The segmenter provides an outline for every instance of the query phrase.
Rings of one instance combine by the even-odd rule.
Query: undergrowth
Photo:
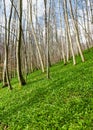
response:
[[[44,75],[40,70],[35,72],[31,74],[27,77],[27,83],[28,84],[23,87],[19,87],[18,83],[16,78],[11,81],[12,82],[13,90],[9,92],[8,88],[6,88],[2,89],[0,86],[0,130],[53,130],[93,130],[93,49],[90,49],[90,51],[85,51],[84,54],[86,62],[82,63],[79,55],[76,57],[77,63],[76,67],[72,65],[72,60],[66,65],[64,67],[63,62],[58,63],[54,65],[50,68],[50,73],[51,77],[50,80],[46,80],[46,76],[45,72]]]

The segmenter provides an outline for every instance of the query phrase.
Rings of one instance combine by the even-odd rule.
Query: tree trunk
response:
[[[45,6],[45,43],[47,48],[46,48],[46,52],[47,52],[46,58],[47,57],[47,77],[48,79],[50,78],[50,75],[49,75],[49,37],[48,37],[49,36],[49,28],[48,28],[48,22],[47,22],[47,0],[44,0],[44,6]],[[49,10],[50,10],[50,9]],[[50,12],[50,11],[49,11]]]
[[[37,39],[34,28],[32,20],[32,0],[31,0],[30,5],[30,22],[32,26],[32,33],[34,37],[35,42],[37,49],[40,62],[42,70],[42,72],[45,72],[44,67],[44,66],[42,58],[40,51],[40,50]]]
[[[5,55],[4,64],[3,77],[3,87],[7,86],[7,84],[10,90],[12,89],[12,88],[9,77],[8,66],[8,48],[9,44],[10,32],[10,26],[12,14],[12,11],[13,7],[11,3],[11,9],[9,18],[8,27],[8,33],[6,29],[7,27],[7,22],[6,9],[5,0],[3,0],[4,4],[4,8],[5,22],[5,41],[4,45],[5,49]],[[12,0],[12,2],[13,2],[13,1]]]
[[[77,22],[74,17],[72,6],[71,0],[69,0],[70,11],[71,17],[73,21],[75,31],[76,37],[76,41],[78,48],[82,61],[83,63],[85,61],[84,58],[80,44],[79,33],[78,34]]]
[[[67,37],[70,44],[72,55],[73,59],[73,63],[75,66],[76,63],[75,56],[72,43],[70,30],[68,18],[67,5],[67,0],[64,0],[64,13],[65,17],[64,15],[65,19],[64,17],[66,26]]]
[[[19,82],[21,86],[26,84],[25,79],[23,77],[21,67],[21,51],[22,37],[22,0],[19,0],[19,17],[20,15],[19,19],[20,17],[19,22],[19,30],[18,34],[19,32],[18,36],[19,34],[18,39],[19,39],[17,43],[16,51],[17,65],[17,73]]]

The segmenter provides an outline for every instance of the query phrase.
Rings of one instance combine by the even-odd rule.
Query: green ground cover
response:
[[[75,66],[72,65],[72,60],[66,65],[64,67],[63,62],[58,63],[50,68],[51,79],[49,80],[46,79],[46,74],[42,74],[41,71],[37,71],[29,75],[27,79],[27,85],[21,88],[18,84],[17,79],[13,79],[12,82],[13,90],[9,92],[8,88],[1,89],[1,86],[0,89],[0,130],[54,130],[93,130],[93,49],[89,50],[91,51],[85,51],[84,54],[86,61],[85,63],[82,63],[80,57],[78,56],[76,57],[77,61],[77,65]]]

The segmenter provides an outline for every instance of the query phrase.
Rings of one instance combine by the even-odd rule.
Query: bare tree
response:
[[[65,18],[66,29],[68,41],[70,44],[72,55],[73,59],[73,63],[75,66],[76,63],[75,56],[73,48],[71,36],[69,23],[68,18],[67,5],[67,0],[64,0],[64,5],[63,3],[64,9],[64,16],[65,14],[64,18],[65,16],[64,20]]]
[[[8,84],[9,89],[13,89],[12,88],[9,77],[8,66],[8,48],[10,40],[10,26],[11,22],[12,12],[13,7],[11,3],[10,15],[9,18],[8,27],[8,32],[5,28],[5,43],[4,42],[5,51],[5,57],[4,64],[3,77],[3,86],[7,86]],[[6,29],[7,27],[7,20],[6,11],[6,7],[5,0],[3,0],[4,5],[4,9],[5,21],[5,27]],[[12,0],[12,2],[13,2],[13,1]]]
[[[78,48],[82,61],[83,63],[85,61],[84,58],[80,44],[79,33],[78,32],[77,21],[75,19],[73,12],[72,4],[71,0],[69,0],[69,4],[71,17],[72,18],[75,31],[76,37],[76,41]]]
[[[48,37],[49,39],[48,34],[49,34],[48,29],[48,21],[47,16],[48,18],[47,13],[47,0],[44,0],[45,12],[45,42],[47,49],[46,48],[47,56],[47,78],[49,79],[50,78],[49,71],[49,40]]]
[[[17,65],[17,69],[18,79],[21,86],[26,84],[25,80],[22,74],[21,61],[21,51],[22,37],[22,0],[19,0],[19,19],[20,17],[19,22],[19,26],[18,39],[19,39],[17,43],[16,51]]]
[[[42,70],[42,72],[46,71],[44,70],[44,66],[42,58],[40,51],[40,50],[37,39],[34,28],[32,18],[32,9],[31,11],[32,7],[32,0],[30,0],[30,21],[31,25],[32,33],[34,37],[35,42],[37,49],[40,62]]]
[[[61,4],[60,0],[59,1],[59,7],[60,19],[60,24],[61,34],[60,38],[61,46],[62,52],[61,50],[62,54],[62,58],[60,59],[63,59],[64,63],[65,66],[66,63],[66,59],[64,50],[64,46],[63,37],[62,38],[63,34],[62,26],[63,22],[62,17],[61,11],[62,13],[61,8]]]

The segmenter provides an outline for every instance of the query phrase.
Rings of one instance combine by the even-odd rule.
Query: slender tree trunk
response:
[[[89,14],[88,16],[89,12],[88,6],[88,2],[89,1],[85,0],[86,8],[86,12],[87,24],[87,31],[90,36],[90,32],[89,21]],[[87,36],[88,38],[89,49],[91,46],[91,38],[90,40],[89,36]]]
[[[73,21],[75,31],[76,37],[76,41],[79,51],[82,61],[83,63],[85,61],[84,58],[80,44],[79,33],[78,34],[77,22],[74,17],[72,6],[72,4],[71,0],[69,0],[70,11],[71,17]]]
[[[72,55],[73,59],[73,63],[75,66],[76,63],[75,56],[73,48],[71,36],[69,24],[68,18],[67,5],[67,0],[64,0],[64,11],[65,19],[64,17],[66,26],[67,37],[70,44]]]
[[[32,26],[32,31],[34,38],[37,49],[38,53],[41,66],[42,70],[42,72],[45,72],[44,67],[43,61],[42,58],[40,51],[40,50],[36,36],[33,24],[32,19],[32,9],[31,11],[32,7],[32,0],[30,2],[30,22]]]
[[[44,0],[45,12],[45,42],[47,49],[46,47],[47,57],[47,78],[49,79],[50,78],[49,71],[49,45],[48,32],[49,34],[48,29],[47,16],[47,0]]]
[[[8,72],[8,46],[9,46],[9,39],[10,39],[10,23],[11,23],[11,17],[12,17],[12,9],[13,9],[13,7],[11,3],[11,10],[10,10],[9,22],[8,22],[8,32],[7,31],[6,28],[7,28],[7,16],[6,16],[6,5],[5,5],[5,0],[2,1],[4,2],[4,14],[5,14],[5,60],[4,60],[4,71],[3,71],[3,88],[4,86],[7,86],[7,84],[10,90],[12,89],[11,83],[10,83],[10,79],[9,79],[9,72]],[[13,1],[12,1],[13,2]],[[7,33],[8,33],[8,34]],[[6,83],[7,82],[7,83]]]
[[[62,52],[62,57],[64,62],[64,66],[66,63],[66,59],[64,49],[64,42],[62,40],[63,33],[62,28],[62,21],[63,23],[62,19],[60,6],[61,2],[60,4],[60,0],[59,1],[59,7],[60,17],[60,21],[61,33],[61,38],[60,39]]]
[[[21,65],[21,51],[22,37],[22,0],[19,0],[19,14],[20,18],[19,23],[19,30],[18,39],[19,39],[17,43],[16,51],[17,65],[17,73],[19,82],[21,86],[26,84],[25,79],[23,77],[22,72],[21,68],[22,70]]]

